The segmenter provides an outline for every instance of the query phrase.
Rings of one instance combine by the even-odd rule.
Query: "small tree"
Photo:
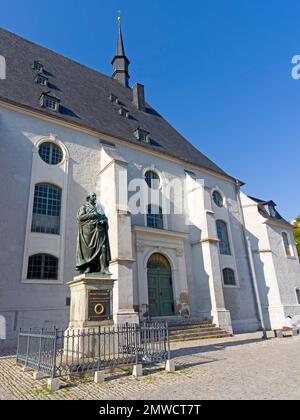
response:
[[[298,255],[300,260],[300,214],[295,220],[293,223],[293,224],[298,227],[294,230],[294,233],[296,244]]]

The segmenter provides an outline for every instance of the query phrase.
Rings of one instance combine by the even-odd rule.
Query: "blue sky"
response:
[[[291,219],[300,213],[299,147],[300,127],[300,81],[291,78],[291,58],[300,52],[299,0],[284,2],[280,0],[135,0],[54,0],[47,2],[32,0],[0,0],[0,25],[5,28],[107,74],[111,74],[111,60],[115,52],[118,10],[122,11],[122,22],[126,53],[130,61],[131,84],[138,81],[144,84],[147,99],[163,116],[204,153],[230,174],[246,182],[245,192],[263,199],[273,199],[278,205],[278,209],[286,218]]]

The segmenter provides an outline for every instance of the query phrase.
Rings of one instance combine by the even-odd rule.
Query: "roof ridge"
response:
[[[131,91],[131,88],[126,88],[119,83],[119,82],[115,80],[111,77],[92,67],[87,66],[87,65],[80,62],[61,53],[55,51],[45,46],[32,41],[18,34],[0,26],[0,29],[9,34],[19,38],[23,41],[24,41],[36,47],[38,47],[50,52],[51,53],[61,57],[76,64],[96,73],[101,75],[102,76],[115,83],[118,83],[117,87],[121,86],[125,89],[130,89]]]
[[[0,27],[0,45],[4,55],[7,54],[11,57],[8,63],[11,76],[6,83],[0,84],[0,97],[13,103],[54,117],[54,113],[45,108],[41,108],[38,100],[39,88],[37,84],[33,84],[32,74],[29,70],[33,60],[40,60],[55,78],[52,84],[52,78],[47,89],[56,90],[62,103],[56,116],[61,119],[126,141],[140,145],[133,132],[137,125],[150,132],[154,140],[151,149],[162,152],[178,159],[187,164],[194,164],[200,168],[206,169],[223,176],[236,183],[236,178],[232,177],[210,159],[176,129],[158,112],[146,101],[147,108],[145,112],[135,108],[132,100],[133,88],[127,88],[118,81],[96,70],[25,38],[6,29]],[[121,99],[120,104],[129,109],[131,114],[129,119],[121,118],[108,101],[109,93],[115,95]],[[25,66],[25,71],[20,69]]]

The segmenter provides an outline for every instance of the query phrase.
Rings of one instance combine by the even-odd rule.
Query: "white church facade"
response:
[[[121,31],[119,26],[117,53],[113,61],[113,76],[109,77],[23,39],[0,28],[0,53],[6,60],[6,78],[0,81],[0,211],[0,345],[14,343],[19,328],[59,326],[68,326],[70,298],[68,283],[76,275],[75,260],[77,230],[76,213],[90,191],[95,191],[109,219],[109,234],[112,257],[110,269],[116,279],[113,294],[114,322],[137,322],[149,319],[179,320],[184,319],[209,320],[228,332],[256,331],[263,325],[267,329],[281,328],[286,315],[300,316],[300,266],[293,237],[293,227],[279,215],[273,202],[251,198],[240,192],[243,183],[226,173],[196,149],[163,119],[145,100],[143,86],[139,84],[129,88],[128,60],[125,55]],[[147,201],[139,194],[141,185],[145,186]]]

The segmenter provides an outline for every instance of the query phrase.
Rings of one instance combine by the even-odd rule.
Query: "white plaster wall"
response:
[[[268,225],[267,230],[270,242],[271,249],[273,250],[273,258],[274,268],[276,273],[280,296],[281,298],[281,303],[284,307],[285,314],[290,314],[297,316],[300,320],[300,307],[295,290],[300,288],[300,266],[295,245],[292,229],[287,229],[283,227]],[[288,235],[292,250],[292,256],[288,256],[286,255],[282,237],[283,232],[287,233]]]
[[[21,327],[55,325],[62,326],[67,325],[69,309],[66,305],[66,298],[70,293],[65,283],[73,278],[75,271],[74,267],[77,229],[76,220],[76,211],[84,200],[86,192],[96,187],[94,172],[99,165],[100,149],[98,139],[61,126],[23,115],[15,112],[0,108],[0,162],[1,172],[0,195],[0,211],[3,216],[0,222],[1,251],[0,256],[0,314],[6,318],[6,327],[7,341],[13,340],[16,335],[16,331]],[[69,152],[68,199],[65,210],[65,245],[60,249],[58,245],[59,238],[46,235],[44,242],[41,235],[34,234],[36,240],[26,243],[29,255],[36,250],[43,250],[47,241],[47,249],[56,248],[55,256],[64,256],[64,261],[61,278],[64,284],[22,284],[22,268],[26,236],[27,216],[27,210],[29,205],[31,174],[34,144],[38,139],[49,138],[53,133],[62,142]],[[52,178],[50,168],[47,164],[42,170],[38,180],[48,180],[59,184],[64,182],[57,173]],[[41,167],[45,164],[40,162]]]
[[[246,253],[242,231],[240,211],[236,193],[236,188],[234,184],[206,172],[175,163],[156,156],[150,156],[142,151],[129,149],[125,146],[118,145],[118,149],[123,157],[128,161],[128,177],[129,181],[135,178],[142,177],[146,168],[153,168],[160,176],[162,180],[161,193],[164,194],[166,182],[175,178],[180,179],[184,187],[182,191],[184,207],[184,214],[172,214],[167,217],[167,230],[188,233],[189,237],[185,244],[187,273],[187,281],[192,311],[193,315],[206,317],[210,314],[211,306],[211,299],[209,293],[209,276],[204,266],[204,260],[211,257],[205,254],[205,250],[196,246],[190,246],[193,242],[203,239],[206,233],[195,227],[194,217],[196,217],[198,204],[194,203],[195,212],[192,217],[188,212],[188,205],[187,192],[185,186],[185,169],[193,171],[195,178],[200,180],[210,193],[216,188],[220,190],[225,197],[225,206],[222,210],[213,204],[213,223],[219,218],[224,219],[228,224],[232,252],[232,256],[221,258],[221,268],[230,267],[235,270],[239,285],[236,289],[224,287],[225,301],[225,307],[231,311],[233,321],[236,325],[235,331],[245,331],[257,328],[257,318],[248,266],[245,257]],[[143,215],[132,216],[132,224],[144,225],[145,219]],[[203,201],[198,211],[201,213],[203,208]],[[171,203],[172,210],[177,204]],[[205,213],[199,217],[208,217]],[[215,260],[214,264],[219,263]]]
[[[227,219],[224,214],[224,220],[228,223],[231,246],[232,256],[221,256],[221,264],[222,270],[227,267],[231,268],[235,271],[237,284],[236,287],[224,286],[224,294],[226,307],[231,311],[232,323],[234,331],[238,332],[253,331],[259,328],[258,319],[250,273],[245,244],[244,230],[242,212],[238,198],[239,191],[235,186],[231,186],[231,192],[226,197],[226,204],[225,208],[227,213]]]
[[[292,230],[279,225],[266,223],[266,220],[259,214],[256,203],[244,194],[241,195],[244,213],[247,233],[250,238],[259,290],[266,326],[273,329],[282,327],[286,315],[291,313],[300,319],[300,306],[297,299],[296,289],[300,287],[300,265],[297,256],[293,237]],[[289,235],[293,256],[289,257],[286,256],[281,232],[285,232]]]
[[[98,136],[92,136],[82,132],[46,121],[2,108],[0,108],[0,163],[2,179],[7,182],[0,182],[0,209],[3,216],[0,222],[1,247],[0,260],[0,315],[5,315],[7,335],[10,339],[14,338],[19,327],[42,326],[54,323],[59,326],[67,325],[69,309],[66,305],[66,297],[70,293],[65,283],[71,280],[75,274],[75,259],[77,228],[76,212],[90,190],[102,191],[112,185],[103,186],[98,184],[101,167],[101,150]],[[26,236],[27,214],[29,203],[34,143],[43,138],[48,138],[52,133],[64,146],[69,154],[67,176],[67,199],[65,207],[64,246],[60,247],[46,234],[48,246],[56,249],[56,255],[63,259],[62,276],[62,284],[22,284],[22,269]],[[233,322],[241,321],[243,330],[250,325],[255,316],[253,300],[245,257],[245,251],[241,231],[235,185],[225,180],[200,170],[191,169],[197,178],[202,180],[209,195],[216,186],[221,190],[226,198],[226,208],[222,210],[224,214],[217,214],[218,210],[213,208],[210,217],[212,225],[218,216],[226,219],[229,226],[233,256],[228,260],[222,259],[220,270],[223,265],[229,265],[236,270],[240,286],[235,289],[224,289],[225,305],[232,314]],[[182,275],[176,287],[181,288],[187,287],[190,298],[192,314],[207,313],[210,303],[208,274],[205,269],[204,260],[211,257],[202,246],[194,249],[191,242],[203,239],[203,232],[187,223],[187,198],[185,188],[182,192],[185,209],[183,214],[172,214],[166,217],[165,224],[168,230],[185,233],[189,236],[183,241],[184,256],[173,255],[174,259],[182,258],[180,265]],[[141,177],[146,168],[153,167],[161,174],[163,195],[166,180],[177,178],[185,182],[185,169],[192,168],[126,146],[118,144],[115,148],[128,163],[128,180]],[[51,181],[51,168],[44,166],[39,162],[40,179]],[[28,245],[28,254],[43,245],[43,237],[35,237],[35,246],[31,239]],[[132,225],[145,225],[145,215],[136,215],[132,217]],[[136,289],[140,288],[137,263],[134,263],[134,282]],[[56,172],[55,181],[65,186],[65,171],[60,181],[60,173]],[[115,256],[119,251],[118,244],[112,240],[112,249]],[[141,300],[141,293],[134,291],[134,300]],[[135,249],[133,256],[138,256]],[[186,287],[180,281],[186,282]]]

